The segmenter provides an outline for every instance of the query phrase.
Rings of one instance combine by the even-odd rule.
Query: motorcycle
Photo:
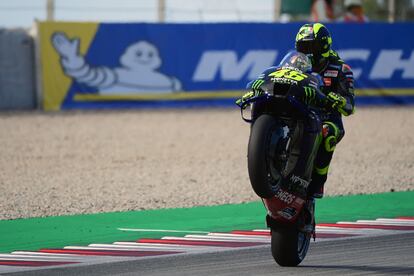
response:
[[[291,52],[284,58],[279,66],[270,68],[260,75],[258,80],[248,83],[249,92],[235,103],[240,107],[242,119],[251,124],[247,158],[249,176],[251,185],[254,191],[262,200],[267,211],[266,221],[271,233],[271,250],[273,258],[280,266],[296,266],[302,262],[306,255],[309,247],[311,238],[315,238],[315,220],[314,216],[315,200],[308,193],[308,187],[311,179],[313,164],[321,139],[320,121],[316,111],[318,107],[311,105],[306,96],[313,95],[314,102],[320,103],[325,100],[325,95],[319,91],[320,80],[310,73],[311,63],[305,55],[297,52]],[[304,173],[299,177],[291,173],[300,159],[303,132],[313,125],[315,133],[315,144],[312,149]],[[262,93],[253,92],[258,90]]]

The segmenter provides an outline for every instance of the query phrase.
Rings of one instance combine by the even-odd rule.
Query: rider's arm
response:
[[[354,82],[353,73],[351,69],[347,64],[343,64],[338,76],[339,76],[339,81],[338,88],[336,92],[330,92],[327,97],[330,107],[339,112],[343,115],[348,116],[354,113],[354,108],[355,104],[354,99]]]

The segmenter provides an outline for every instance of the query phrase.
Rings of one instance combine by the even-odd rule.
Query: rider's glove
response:
[[[240,106],[243,103],[249,99],[255,96],[255,92],[251,91],[250,91],[246,93],[241,97],[243,98],[238,99],[236,102],[236,104]]]
[[[259,87],[265,82],[263,80],[259,79],[258,80],[252,81],[248,86],[251,90],[243,95],[242,98],[238,99],[236,102],[236,104],[240,106],[241,104],[254,97],[263,94],[263,90]]]
[[[254,81],[249,85],[251,86],[251,90],[254,92],[254,96],[258,96],[262,94],[264,92],[261,87],[261,86],[264,82],[264,80],[262,79],[258,79]]]
[[[327,99],[328,107],[329,105],[332,109],[337,111],[341,113],[343,112],[343,108],[344,108],[347,102],[345,98],[342,96],[338,94],[333,92],[329,92],[327,96]]]

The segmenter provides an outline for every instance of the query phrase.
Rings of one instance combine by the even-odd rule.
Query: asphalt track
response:
[[[268,245],[253,248],[211,253],[172,256],[105,264],[74,267],[68,267],[15,273],[6,275],[130,275],[269,275],[388,275],[414,275],[414,233],[400,234],[351,239],[326,241],[312,244],[307,256],[301,265],[295,268],[280,267],[274,262]]]

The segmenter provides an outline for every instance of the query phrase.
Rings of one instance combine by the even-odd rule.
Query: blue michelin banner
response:
[[[253,79],[266,68],[277,64],[287,52],[293,49],[296,33],[302,24],[226,23],[212,24],[89,24],[82,27],[82,23],[61,23],[41,23],[40,31],[44,85],[44,101],[45,109],[56,109],[122,106],[126,107],[148,105],[228,104],[243,91],[247,82]],[[339,54],[353,69],[356,82],[357,101],[362,104],[407,103],[414,103],[414,36],[410,35],[414,27],[413,23],[383,24],[378,22],[368,24],[327,24],[333,38],[333,47]]]

